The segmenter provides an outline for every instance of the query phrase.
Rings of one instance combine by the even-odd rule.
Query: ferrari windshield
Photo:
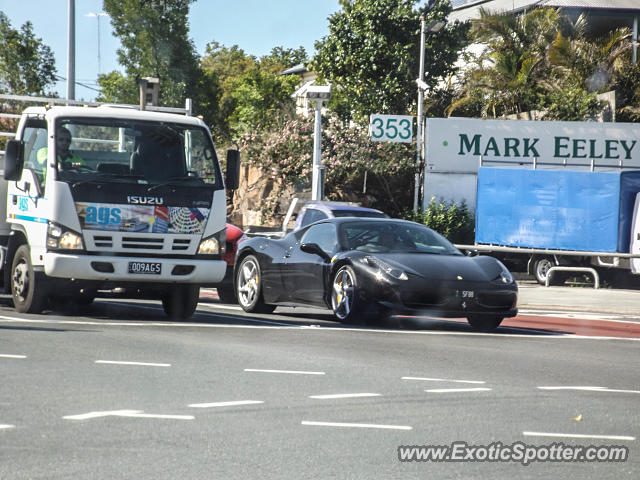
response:
[[[394,221],[372,221],[370,222],[352,222],[342,224],[342,233],[343,243],[347,250],[355,250],[370,253],[421,253],[455,255],[463,255],[446,238],[425,226],[408,222]]]
[[[210,136],[206,129],[194,125],[174,123],[150,122],[116,119],[70,119],[58,120],[56,127],[56,164],[59,180],[73,182],[129,182],[160,185],[184,184],[190,187],[222,186],[218,162]],[[45,162],[38,161],[43,152],[34,152],[34,168],[44,170]],[[42,149],[46,154],[46,143]]]

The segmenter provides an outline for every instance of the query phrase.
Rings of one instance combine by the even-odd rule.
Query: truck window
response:
[[[72,140],[67,152],[64,145],[57,142],[58,179],[71,182],[93,181],[108,182],[129,182],[149,184],[183,184],[195,187],[223,187],[217,157],[209,134],[204,128],[185,124],[174,124],[113,119],[63,119],[56,125],[56,135],[62,131],[62,137],[71,134]]]

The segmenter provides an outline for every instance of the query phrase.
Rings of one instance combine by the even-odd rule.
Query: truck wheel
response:
[[[488,332],[494,330],[502,323],[503,317],[488,314],[490,315],[472,315],[467,318],[468,322],[470,326],[479,331]]]
[[[165,312],[172,320],[185,320],[190,318],[196,310],[199,299],[200,287],[193,285],[183,285],[168,289],[162,298],[162,304]]]
[[[537,258],[534,264],[534,274],[537,282],[542,285],[546,285],[546,281],[549,269],[556,265],[550,257],[541,257]],[[549,285],[562,285],[567,277],[566,272],[554,272],[551,277],[552,279],[549,283]]]
[[[27,245],[21,245],[17,250],[14,256],[11,269],[11,291],[15,308],[18,312],[25,313],[41,313],[47,304],[48,298],[48,292],[46,286],[46,281],[44,273],[34,272],[30,256],[30,251]]]
[[[234,304],[238,303],[235,295],[235,291],[233,285],[227,285],[221,286],[216,288],[219,299],[221,303],[227,303]]]

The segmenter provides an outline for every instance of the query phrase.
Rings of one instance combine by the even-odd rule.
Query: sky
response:
[[[203,54],[208,43],[214,41],[228,47],[237,45],[248,54],[258,57],[269,54],[273,47],[296,48],[303,46],[311,57],[314,53],[314,43],[328,34],[328,17],[340,9],[339,0],[198,0],[191,5],[189,18],[190,36],[199,54]],[[92,88],[87,88],[76,84],[75,97],[82,100],[94,100],[96,93],[96,80],[98,73],[106,73],[115,70],[123,71],[117,61],[118,39],[113,36],[109,17],[94,15],[102,12],[102,0],[75,0],[75,29],[76,81]],[[13,28],[19,28],[27,21],[31,21],[35,36],[40,38],[54,53],[58,75],[67,78],[67,68],[68,0],[0,0],[0,9],[9,19]],[[66,96],[66,81],[60,81],[52,89],[61,97]]]

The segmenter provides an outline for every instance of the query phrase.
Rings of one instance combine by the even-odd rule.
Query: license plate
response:
[[[128,267],[128,272],[134,274],[148,274],[157,275],[161,274],[161,263],[157,262],[129,262]]]
[[[470,298],[474,298],[475,294],[474,291],[464,291],[464,290],[460,292],[460,296],[464,299]]]

